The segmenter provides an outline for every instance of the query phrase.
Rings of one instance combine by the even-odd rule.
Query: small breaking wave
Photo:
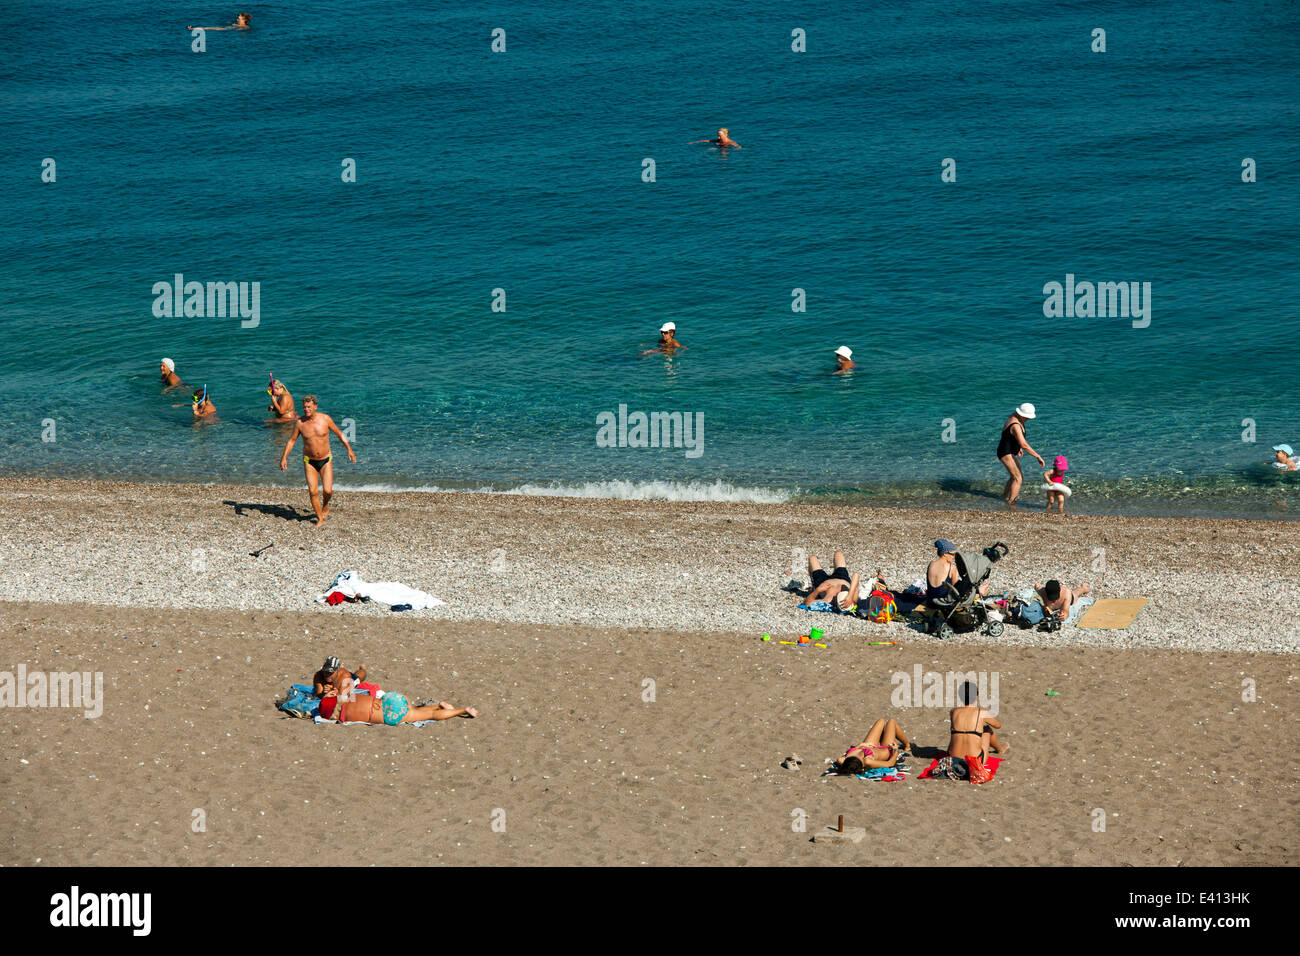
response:
[[[527,483],[511,487],[448,487],[436,485],[401,486],[387,483],[371,483],[352,486],[335,485],[338,490],[385,493],[421,492],[426,493],[467,493],[628,500],[649,500],[695,502],[729,502],[767,504],[780,504],[791,500],[797,492],[792,490],[739,486],[720,480],[712,482],[634,481],[609,480],[575,484],[553,483],[545,484]]]

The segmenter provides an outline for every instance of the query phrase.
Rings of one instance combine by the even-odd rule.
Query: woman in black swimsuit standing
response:
[[[1017,408],[1004,424],[997,449],[997,456],[1009,473],[1009,478],[1002,494],[1008,505],[1015,506],[1017,497],[1022,485],[1023,477],[1017,459],[1026,451],[1039,461],[1040,466],[1045,467],[1044,459],[1028,444],[1025,436],[1024,423],[1036,416],[1036,411],[1032,403],[1024,403]]]

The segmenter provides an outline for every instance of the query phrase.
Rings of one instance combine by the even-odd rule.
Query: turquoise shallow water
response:
[[[228,23],[234,8],[141,5],[131,18],[83,1],[45,4],[0,64],[4,186],[0,193],[0,306],[7,347],[0,361],[0,473],[297,484],[276,468],[283,437],[262,422],[268,371],[354,427],[360,463],[337,470],[343,487],[526,488],[599,495],[787,499],[993,507],[1004,475],[992,452],[1005,414],[1023,400],[1040,409],[1028,437],[1043,455],[1069,455],[1075,510],[1296,517],[1295,480],[1262,465],[1276,442],[1300,443],[1294,383],[1300,302],[1296,4],[981,4],[966,11],[923,1],[885,13],[760,2],[725,7],[672,1],[644,8],[580,1],[561,8],[485,4],[451,13],[369,2],[255,7],[253,31],[208,34],[206,54],[191,53],[185,22]],[[1070,273],[1087,280],[1151,282],[1151,325],[1137,329],[1128,318],[1045,318],[1043,286]],[[155,317],[153,286],[178,272],[193,280],[260,282],[260,320]],[[596,416],[619,408],[703,415],[702,450],[597,447]],[[155,369],[167,354],[188,383],[209,385],[220,421],[195,427],[181,395],[161,394]],[[639,355],[669,318],[689,348],[671,360]],[[722,124],[745,148],[725,154],[694,144]],[[848,343],[861,367],[851,376],[830,376],[832,348]],[[507,53],[489,51],[492,27],[506,29]],[[790,52],[793,28],[807,30],[808,53]],[[943,158],[957,159],[957,183],[940,182]],[[1107,29],[1107,53],[1088,50],[1096,26]],[[1258,183],[1241,182],[1243,156],[1258,163]],[[344,157],[357,160],[357,183],[340,182]],[[57,182],[39,181],[44,157],[56,159]],[[791,311],[791,289],[806,290],[807,312]],[[657,182],[641,182],[644,158],[655,159]],[[506,312],[490,309],[495,288],[506,290]]]

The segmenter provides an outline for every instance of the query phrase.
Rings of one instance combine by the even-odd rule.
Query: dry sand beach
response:
[[[0,609],[1,669],[103,672],[103,716],[53,709],[0,709],[0,864],[321,863],[324,833],[357,833],[365,862],[384,864],[971,864],[1026,864],[1285,865],[1297,862],[1297,758],[1289,742],[1295,723],[1297,543],[1271,523],[879,510],[458,495],[340,493],[326,528],[312,528],[300,489],[0,480],[0,563],[7,586]],[[901,584],[919,576],[940,535],[971,549],[1003,539],[1013,551],[995,570],[996,586],[1090,580],[1103,596],[1152,598],[1129,630],[963,636],[942,643],[902,624],[880,625],[799,611],[784,592],[794,549],[846,551],[851,566]],[[895,716],[925,753],[946,744],[946,708],[891,706],[896,675],[922,670],[996,672],[1009,756],[991,785],[922,781],[879,783],[817,776],[879,716]],[[271,703],[291,682],[306,680],[328,653],[366,665],[385,688],[480,707],[481,717],[422,728],[343,727],[281,717]],[[449,606],[405,615],[353,604],[331,609],[313,602],[337,573],[351,567],[368,580],[398,580],[444,598]],[[859,845],[810,844],[808,836],[841,814],[868,833]],[[788,639],[812,625],[827,629],[827,650],[760,643],[761,633]],[[805,758],[798,773],[779,767],[789,753]],[[194,810],[203,809],[207,830],[193,830]],[[274,541],[264,560],[248,555]]]

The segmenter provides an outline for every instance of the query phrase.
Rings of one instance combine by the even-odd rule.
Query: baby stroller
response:
[[[978,630],[985,635],[996,638],[1002,634],[1004,626],[999,618],[990,617],[990,610],[984,603],[978,589],[989,577],[994,564],[1009,553],[1009,549],[1003,542],[998,542],[976,554],[957,553],[954,560],[960,580],[949,588],[945,595],[917,607],[917,613],[924,618],[926,633],[935,634],[942,639],[950,638],[958,631]]]

